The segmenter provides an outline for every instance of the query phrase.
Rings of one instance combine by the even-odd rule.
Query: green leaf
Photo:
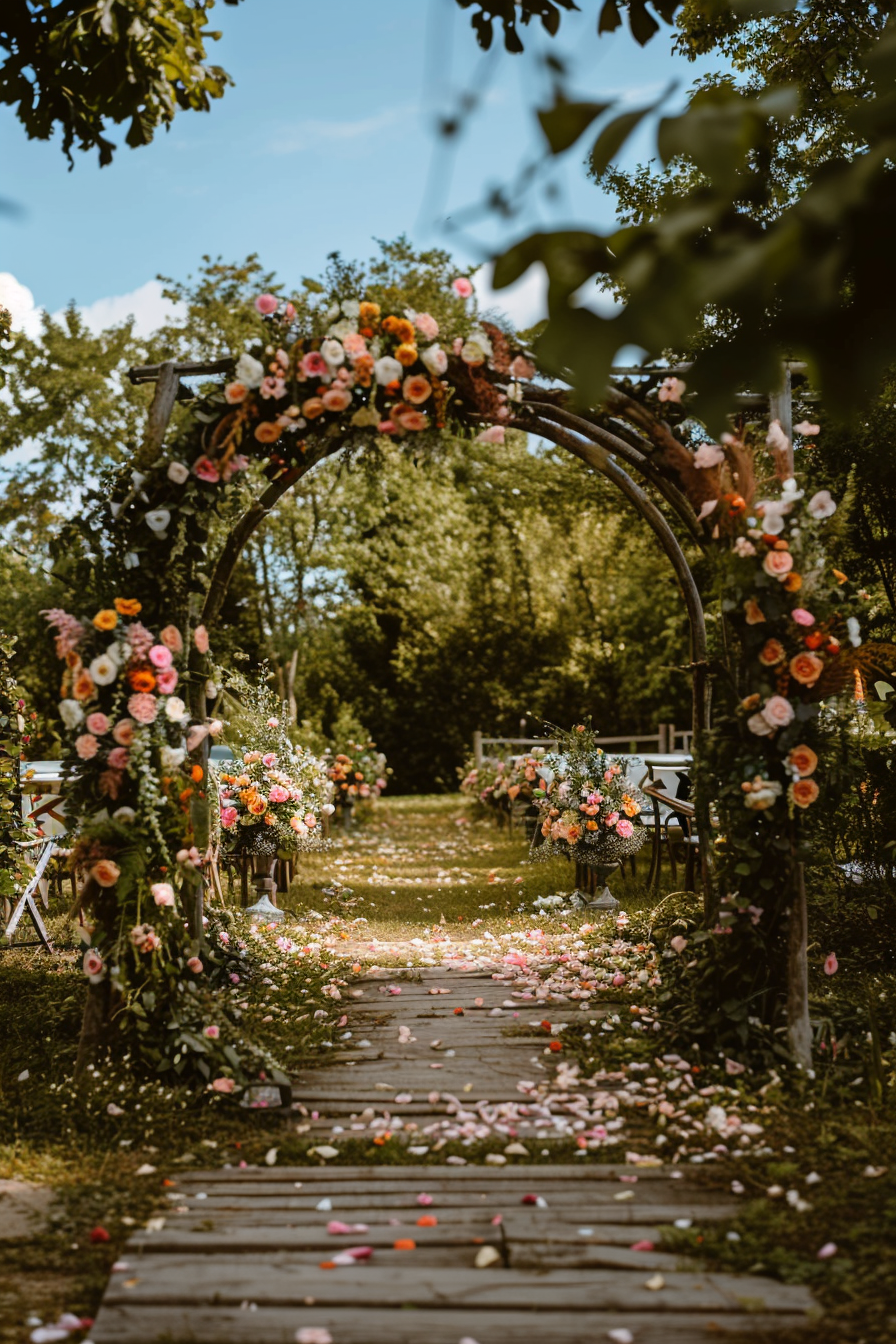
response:
[[[567,102],[561,99],[550,109],[539,110],[537,115],[553,154],[558,154],[570,148],[598,117],[613,105],[608,102]]]
[[[649,106],[624,113],[610,121],[597,137],[589,156],[591,169],[595,177],[599,177],[604,173],[630,136],[637,128],[645,117],[658,106],[658,101]]]

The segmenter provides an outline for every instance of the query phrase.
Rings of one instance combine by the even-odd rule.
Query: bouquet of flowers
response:
[[[637,852],[648,836],[642,820],[643,797],[627,777],[625,759],[609,757],[598,745],[590,725],[577,725],[570,733],[557,732],[561,750],[545,757],[542,769],[546,777],[541,787],[532,790],[539,807],[543,842],[533,850],[533,856],[542,859],[563,855],[581,863],[600,866]]]
[[[460,792],[474,799],[484,808],[503,814],[509,810],[510,804],[519,799],[525,802],[532,802],[537,788],[543,783],[546,751],[538,747],[530,754],[510,757],[506,760],[485,757],[479,767],[470,758],[459,772],[461,777]]]
[[[363,744],[351,741],[346,743],[347,751],[336,754],[328,773],[335,790],[335,801],[337,805],[351,804],[358,800],[378,799],[387,786],[388,769],[384,753],[377,751],[374,741]]]
[[[227,680],[228,690],[240,693],[234,720],[238,727],[233,767],[215,769],[220,807],[219,814],[222,835],[229,848],[273,853],[278,850],[293,852],[324,847],[324,819],[333,814],[332,788],[324,761],[291,741],[281,724],[277,699],[266,685],[253,685],[238,674],[231,674]]]

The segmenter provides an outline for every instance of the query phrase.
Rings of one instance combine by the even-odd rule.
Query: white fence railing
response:
[[[598,737],[597,742],[599,746],[621,755],[670,754],[687,754],[691,751],[692,731],[676,729],[674,723],[660,723],[655,734],[634,734]],[[552,751],[558,748],[557,739],[546,737],[539,738],[502,736],[486,736],[478,729],[473,735],[473,749],[476,768],[481,767],[485,758],[495,754],[494,747],[500,755],[505,749],[518,749],[517,754],[527,749],[542,747]]]

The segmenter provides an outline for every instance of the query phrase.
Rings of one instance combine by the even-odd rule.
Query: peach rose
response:
[[[75,680],[73,688],[73,694],[76,700],[88,700],[93,698],[95,693],[95,688],[93,680],[87,671],[83,670],[78,675]]]
[[[224,393],[227,403],[232,404],[238,404],[244,401],[248,393],[248,388],[242,383],[237,380],[226,385]]]
[[[815,802],[819,795],[819,787],[813,779],[803,778],[794,782],[790,790],[793,801],[796,806],[805,809]]]
[[[352,398],[350,392],[341,386],[334,386],[325,391],[321,399],[321,403],[324,409],[333,412],[342,412],[351,404]]]
[[[315,396],[307,399],[302,405],[302,414],[307,419],[313,419],[318,417],[324,413],[325,407],[323,400],[319,397]]]
[[[805,778],[813,774],[818,764],[817,754],[808,745],[802,744],[793,748],[788,757],[788,762],[801,778]]]
[[[91,733],[87,733],[79,736],[75,742],[75,748],[79,758],[86,761],[91,759],[97,755],[98,747],[97,738]]]
[[[432,386],[428,379],[421,375],[414,375],[406,378],[403,383],[402,392],[404,399],[413,405],[419,405],[426,401],[432,394]]]
[[[120,877],[120,867],[110,859],[100,859],[90,870],[90,874],[102,888],[110,888],[114,886]]]
[[[219,1093],[225,1094],[229,1094],[233,1092],[235,1087],[235,1082],[232,1078],[222,1077],[218,1077],[211,1084],[213,1090]]]
[[[403,367],[410,367],[418,360],[418,351],[416,345],[409,342],[403,342],[397,346],[395,353],[395,357]]]
[[[766,555],[763,564],[763,569],[767,574],[780,580],[784,579],[793,568],[793,558],[789,551],[770,550]]]
[[[796,681],[805,686],[810,687],[816,683],[824,669],[824,661],[814,653],[806,652],[797,655],[791,659],[789,666],[790,673]]]
[[[747,624],[752,625],[765,622],[766,618],[763,613],[756,600],[751,598],[746,600],[744,604],[745,617]]]
[[[535,377],[536,367],[533,362],[522,355],[517,355],[510,364],[510,373],[514,378],[524,380],[530,380]]]
[[[261,421],[256,427],[254,434],[256,441],[263,444],[273,444],[278,440],[282,432],[279,424],[272,421]]]
[[[758,656],[761,663],[767,667],[771,667],[783,661],[785,655],[785,650],[782,644],[776,639],[769,639],[763,647]]]

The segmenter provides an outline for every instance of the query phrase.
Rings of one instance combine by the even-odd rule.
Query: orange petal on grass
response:
[[[424,1215],[417,1219],[417,1225],[421,1227],[434,1227],[438,1225],[438,1218],[432,1215]]]
[[[394,1249],[402,1251],[407,1251],[416,1249],[416,1242],[411,1239],[399,1239],[394,1242]]]

